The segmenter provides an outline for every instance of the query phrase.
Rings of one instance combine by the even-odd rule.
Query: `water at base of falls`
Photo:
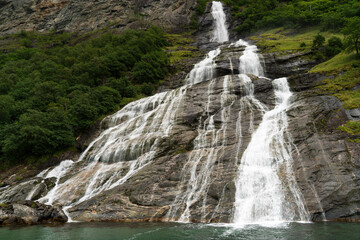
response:
[[[148,240],[152,239],[161,240],[201,240],[210,239],[233,240],[237,239],[246,240],[262,239],[263,240],[292,240],[296,239],[303,240],[326,240],[337,239],[356,240],[359,238],[360,224],[338,223],[324,223],[304,224],[292,223],[285,226],[275,228],[258,226],[250,226],[240,229],[232,228],[228,225],[219,226],[199,224],[155,223],[78,223],[74,225],[70,224],[60,225],[56,227],[52,226],[33,226],[20,228],[6,227],[0,228],[0,239],[49,240],[69,239],[88,240],[112,240],[116,239],[127,240]]]

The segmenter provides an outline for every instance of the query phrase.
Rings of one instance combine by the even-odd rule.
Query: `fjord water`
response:
[[[204,240],[210,239],[214,240],[221,239],[226,240],[245,239],[268,240],[292,240],[296,239],[317,240],[336,240],[340,239],[353,240],[359,239],[360,226],[355,223],[328,223],[306,224],[291,223],[285,226],[274,228],[269,228],[252,225],[241,229],[201,224],[153,223],[120,224],[112,223],[80,223],[76,224],[68,224],[61,226],[54,227],[46,226],[34,226],[22,228],[0,228],[0,239],[9,240],[75,240],[167,240]]]

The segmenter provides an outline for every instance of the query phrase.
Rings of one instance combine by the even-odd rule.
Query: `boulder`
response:
[[[0,204],[0,225],[15,225],[24,224],[28,225],[50,223],[65,223],[68,219],[60,207],[41,204],[37,202],[29,201],[22,201],[24,202],[12,203],[4,203]]]

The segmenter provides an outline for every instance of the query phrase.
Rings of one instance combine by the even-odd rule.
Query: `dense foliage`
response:
[[[77,37],[76,42],[73,34],[61,34],[53,33],[45,35],[23,32],[14,37],[22,45],[19,49],[6,54],[0,52],[0,159],[13,161],[22,160],[30,156],[40,156],[53,153],[62,149],[73,146],[76,135],[88,127],[101,116],[117,109],[124,98],[135,98],[140,96],[153,94],[154,88],[167,74],[169,62],[168,57],[162,48],[167,44],[162,32],[155,27],[148,30],[130,30],[120,35],[104,31]]]
[[[276,0],[223,0],[224,3],[232,7],[233,16],[241,22],[237,28],[238,33],[251,32],[260,29],[276,27],[288,27],[292,28],[301,27],[306,27],[321,24],[324,30],[328,30],[337,31],[343,28],[349,18],[360,16],[360,2],[357,0]]]
[[[360,17],[353,17],[355,18],[351,18],[345,26],[342,31],[343,33],[346,37],[345,41],[346,45],[347,48],[350,52],[355,50],[358,56],[360,55]]]

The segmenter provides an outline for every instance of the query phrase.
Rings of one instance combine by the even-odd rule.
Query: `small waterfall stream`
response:
[[[214,25],[213,36],[211,40],[213,42],[222,43],[228,41],[229,41],[229,36],[226,24],[226,15],[224,12],[222,3],[218,1],[214,1],[213,0],[212,5],[211,13],[214,19]]]
[[[275,97],[275,107],[271,110],[255,97],[253,82],[247,74],[264,78],[265,72],[261,62],[261,56],[257,54],[257,47],[239,39],[236,43],[221,46],[209,52],[203,60],[196,64],[187,77],[187,84],[179,89],[161,93],[130,103],[118,112],[105,118],[102,123],[104,130],[87,148],[76,162],[69,160],[64,161],[57,167],[44,171],[37,176],[43,182],[48,179],[55,178],[55,186],[44,196],[37,201],[44,203],[61,205],[71,221],[68,209],[92,198],[97,195],[121,185],[153,161],[159,152],[161,144],[170,136],[173,126],[176,124],[179,110],[189,89],[195,84],[207,84],[207,100],[204,111],[198,122],[197,135],[193,141],[193,148],[183,166],[178,187],[179,192],[171,204],[164,221],[192,222],[193,208],[201,209],[200,222],[209,222],[220,208],[221,200],[225,194],[223,190],[217,206],[211,213],[208,209],[208,191],[213,181],[212,174],[218,161],[227,152],[227,135],[229,131],[236,131],[234,165],[238,167],[236,176],[234,180],[236,189],[234,207],[233,221],[237,226],[256,223],[308,220],[308,214],[292,170],[292,145],[287,128],[288,123],[286,112],[291,104],[291,94],[286,78],[277,79],[272,81]],[[234,75],[233,62],[229,58],[232,74],[216,79],[216,59],[221,53],[221,49],[229,46],[246,48],[239,57],[239,75]],[[220,44],[229,41],[225,14],[221,2],[213,1],[211,11],[214,21],[213,37],[209,40]],[[222,84],[219,112],[212,112],[214,91],[220,80]],[[245,130],[252,134],[248,145],[244,147],[243,134]],[[263,117],[256,129],[254,116],[256,111]],[[38,183],[29,193],[26,199],[31,199],[40,186]],[[249,129],[244,129],[242,124],[245,118],[249,118]],[[9,190],[7,189],[0,194],[0,200],[6,199]],[[236,115],[236,129],[230,129],[229,124],[233,120]],[[235,95],[235,86],[240,86],[241,97]],[[239,112],[232,111],[235,105],[240,105]],[[245,149],[243,155],[241,149]],[[64,176],[70,172],[70,176]]]

